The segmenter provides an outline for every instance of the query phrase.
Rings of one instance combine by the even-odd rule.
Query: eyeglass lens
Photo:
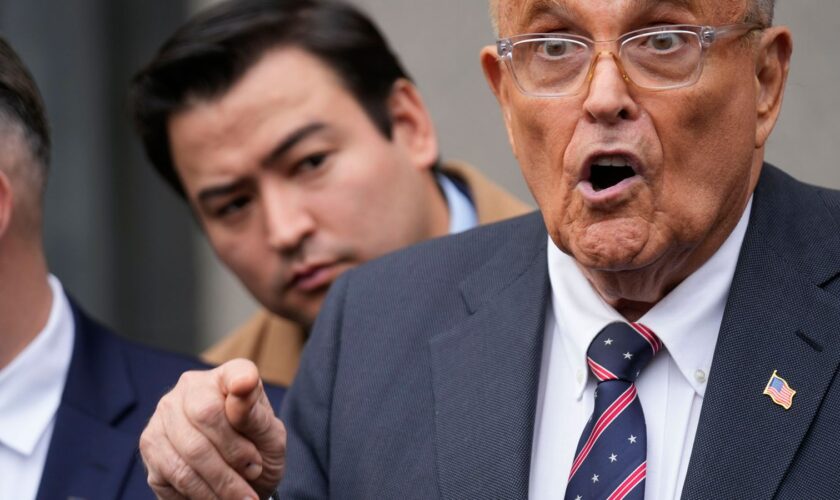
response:
[[[695,32],[676,29],[637,35],[622,42],[618,55],[627,77],[640,87],[660,89],[690,84],[697,76],[703,52],[699,36]],[[565,95],[577,92],[586,78],[596,53],[592,43],[570,38],[537,38],[518,41],[513,44],[511,60],[515,75],[526,92],[538,95]]]

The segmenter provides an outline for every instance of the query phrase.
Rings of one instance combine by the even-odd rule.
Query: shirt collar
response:
[[[23,455],[30,455],[53,419],[61,399],[72,354],[75,331],[72,310],[58,279],[51,275],[48,279],[52,294],[52,305],[46,325],[30,344],[4,368],[0,372],[0,445],[5,445]]]
[[[438,173],[437,180],[439,185],[442,190],[447,203],[450,218],[449,223],[449,234],[455,234],[476,227],[478,223],[477,212],[472,202],[449,178],[442,174]]]
[[[751,197],[738,223],[720,248],[697,270],[661,300],[639,320],[658,335],[682,374],[699,396],[703,397],[710,370],[712,358],[724,312],[725,305],[737,263],[738,256],[747,228],[752,202]],[[582,369],[584,373],[589,373],[586,362],[586,352],[590,343],[603,327],[614,321],[625,321],[623,317],[601,298],[585,277],[572,258],[558,249],[549,237],[548,242],[548,259],[549,277],[552,289],[552,307],[568,362],[575,372]],[[581,397],[586,386],[586,378],[577,383],[577,398]]]

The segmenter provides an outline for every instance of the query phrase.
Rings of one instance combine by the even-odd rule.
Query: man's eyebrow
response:
[[[692,11],[697,10],[692,7],[696,0],[633,0],[634,6],[633,8],[637,10],[649,10],[659,6],[668,5],[685,9],[694,12]]]
[[[529,4],[521,17],[517,21],[520,28],[530,26],[536,18],[545,15],[551,15],[569,18],[572,13],[564,1],[552,0],[534,0]]]
[[[284,139],[269,153],[260,161],[261,165],[265,167],[272,164],[284,155],[297,144],[309,136],[326,128],[326,124],[319,122],[313,122],[297,129],[290,134]]]
[[[226,184],[214,186],[201,190],[197,196],[199,203],[206,203],[207,201],[217,197],[223,197],[227,196],[241,188],[243,182],[242,180],[239,180]]]

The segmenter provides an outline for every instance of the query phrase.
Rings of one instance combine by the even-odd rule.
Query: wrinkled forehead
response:
[[[668,16],[677,14],[690,15],[697,24],[718,24],[741,21],[747,9],[747,3],[755,0],[492,0],[491,7],[496,18],[500,36],[508,36],[519,33],[533,32],[532,26],[540,20],[549,20],[553,18],[575,20],[586,20],[591,23],[626,22],[667,22],[672,23],[685,22],[685,19],[669,18]],[[662,19],[652,19],[658,16]]]

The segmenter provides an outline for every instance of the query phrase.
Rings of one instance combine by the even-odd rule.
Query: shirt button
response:
[[[695,378],[698,383],[705,383],[706,379],[706,373],[702,370],[698,369],[695,373]]]
[[[578,383],[580,384],[584,382],[585,378],[585,373],[583,369],[578,369],[577,371],[576,378]]]

